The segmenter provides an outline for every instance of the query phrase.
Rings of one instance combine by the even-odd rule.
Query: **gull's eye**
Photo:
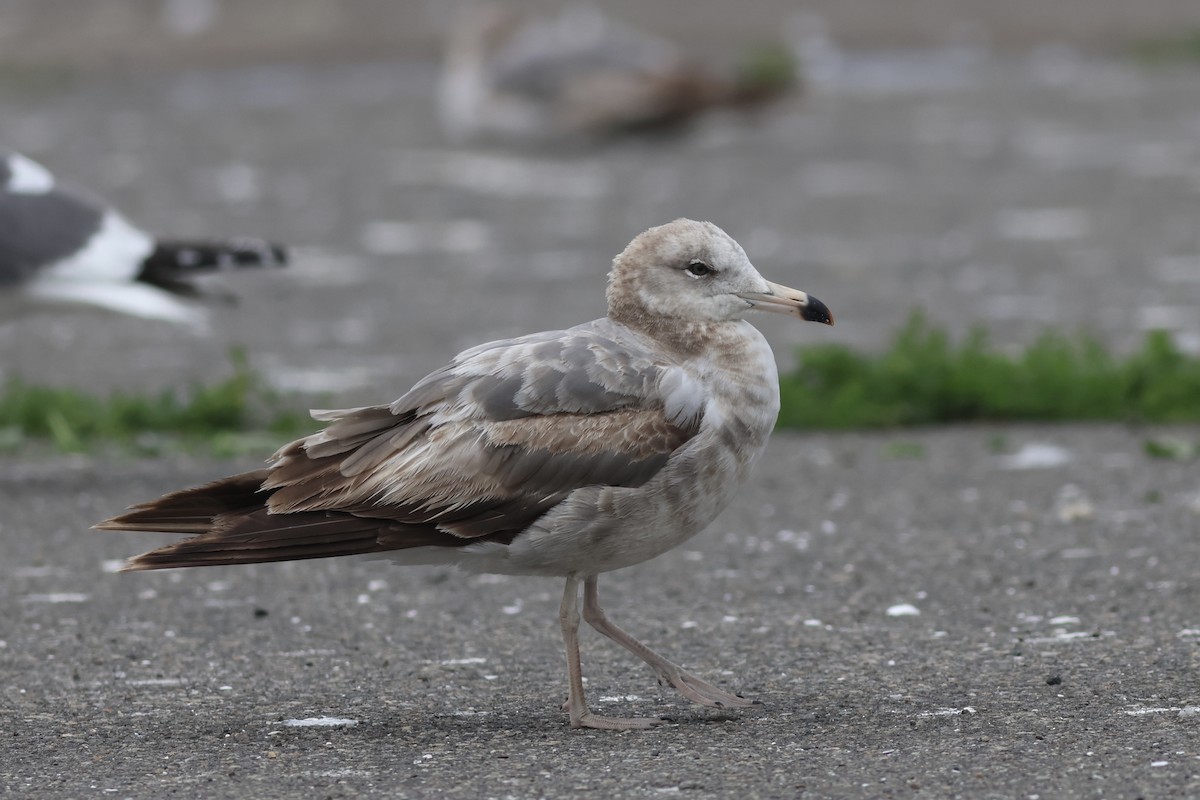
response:
[[[693,277],[705,277],[713,272],[712,268],[707,264],[699,260],[692,260],[686,268],[686,272]]]

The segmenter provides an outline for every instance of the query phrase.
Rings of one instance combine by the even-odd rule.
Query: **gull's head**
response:
[[[752,311],[766,311],[793,315],[801,319],[833,324],[832,315],[823,303],[803,292],[767,281],[755,269],[739,244],[713,223],[679,219],[670,223],[650,229],[637,236],[614,261],[607,292],[609,317],[636,327],[652,326],[657,322],[676,320],[687,322],[720,322],[740,319]]]

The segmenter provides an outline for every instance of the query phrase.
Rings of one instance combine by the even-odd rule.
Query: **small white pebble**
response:
[[[74,603],[82,603],[86,602],[91,598],[88,594],[76,592],[51,592],[49,593],[39,593],[26,595],[21,598],[22,603],[40,603],[51,604]]]
[[[1061,466],[1072,461],[1072,456],[1069,451],[1059,446],[1047,443],[1025,443],[1019,451],[1013,454],[1002,456],[999,460],[1002,469],[1011,470],[1045,469]]]
[[[1060,488],[1057,494],[1055,505],[1055,512],[1060,521],[1066,523],[1092,519],[1096,512],[1094,505],[1088,496],[1076,484],[1066,484]]]
[[[282,724],[289,727],[321,727],[344,726],[350,727],[358,725],[358,721],[353,719],[323,716],[300,719],[290,719],[284,720]]]
[[[920,615],[920,611],[914,605],[906,603],[892,605],[886,611],[887,616],[891,617],[912,616],[916,616]]]

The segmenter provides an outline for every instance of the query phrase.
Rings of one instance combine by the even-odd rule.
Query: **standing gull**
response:
[[[285,265],[286,253],[280,246],[256,239],[192,242],[159,239],[133,226],[118,211],[80,193],[58,188],[52,174],[39,164],[19,154],[0,152],[0,293],[16,294],[18,301],[85,304],[146,319],[162,320],[193,327],[203,327],[204,312],[180,298],[196,298],[204,293],[191,279],[200,274],[232,268]]]
[[[647,662],[659,678],[692,701],[707,706],[749,706],[751,702],[713,686],[660,656],[608,620],[598,601],[598,575],[659,556],[704,529],[732,498],[764,448],[779,409],[777,368],[765,338],[743,318],[751,311],[771,311],[832,325],[826,305],[802,292],[764,280],[735,241],[714,224],[681,219],[639,234],[614,261],[607,292],[607,317],[564,330],[487,343],[463,352],[390,405],[313,412],[327,427],[278,450],[269,467],[167,495],[96,525],[101,529],[195,534],[192,538],[132,558],[126,570],[252,563],[382,552],[402,564],[453,564],[467,571],[566,577],[560,620],[568,664],[570,725],[620,730],[649,727],[661,720],[602,717],[587,710],[577,640],[579,587],[583,584],[583,617],[592,627]]]

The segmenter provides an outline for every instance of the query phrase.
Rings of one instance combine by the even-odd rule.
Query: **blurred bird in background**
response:
[[[254,238],[199,241],[161,239],[132,225],[115,209],[83,193],[58,187],[52,174],[41,165],[17,153],[0,151],[0,292],[6,317],[38,303],[82,304],[142,318],[165,321],[203,331],[207,312],[192,300],[204,297],[231,300],[230,294],[204,289],[192,279],[205,274],[247,267],[278,267],[287,264],[288,254],[282,246]]]
[[[613,20],[590,6],[571,5],[555,15],[524,18],[511,9],[491,4],[469,7],[458,19],[447,40],[438,97],[440,117],[445,134],[456,142],[492,139],[535,142],[565,137],[604,136],[672,127],[716,107],[757,107],[797,88],[796,64],[787,46],[759,47],[734,75],[717,74],[672,42]]]

